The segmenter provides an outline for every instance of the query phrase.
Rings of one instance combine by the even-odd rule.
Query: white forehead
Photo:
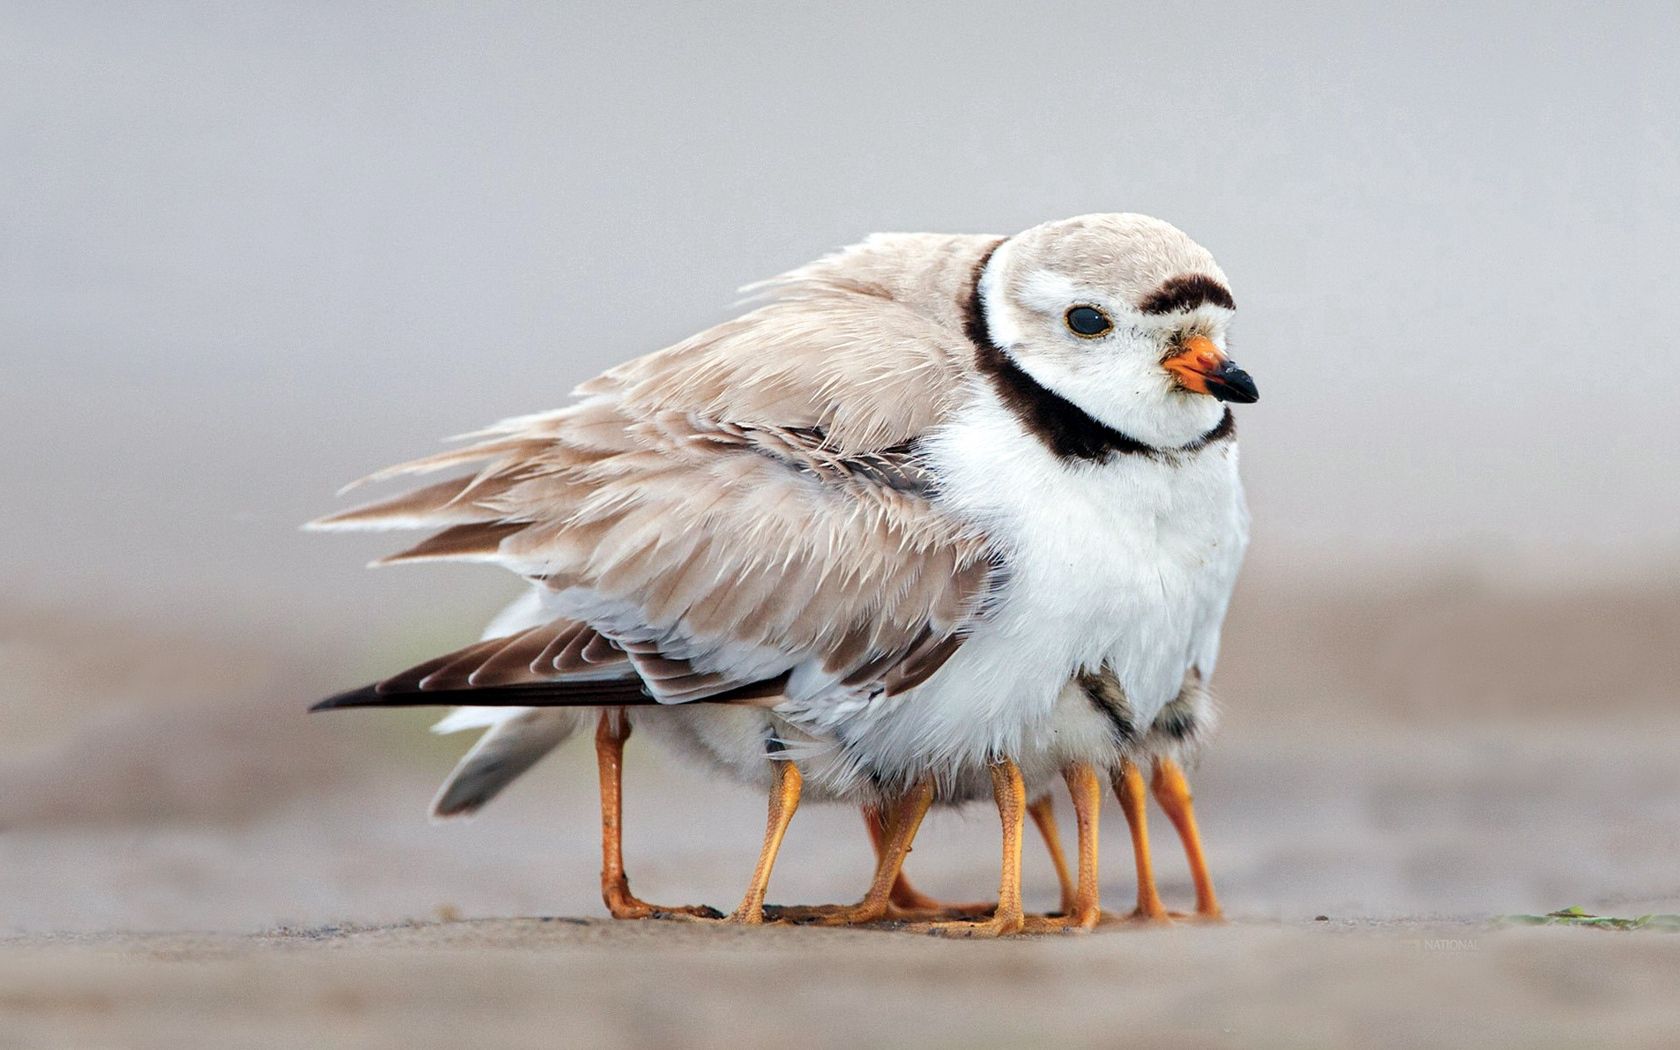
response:
[[[1014,308],[1046,316],[1059,316],[1072,305],[1085,304],[1100,307],[1112,317],[1128,319],[1132,324],[1148,328],[1192,328],[1222,330],[1233,316],[1233,310],[1205,301],[1188,310],[1147,314],[1138,310],[1133,301],[1115,297],[1111,290],[1079,283],[1063,274],[1048,270],[1035,270],[1020,276],[1005,298]],[[982,290],[988,302],[995,302],[990,287]]]
[[[1082,216],[1037,226],[1009,239],[999,247],[987,269],[989,299],[1001,292],[1020,306],[1038,312],[1065,308],[1071,301],[1091,302],[1124,313],[1141,313],[1140,306],[1169,279],[1200,275],[1226,285],[1225,275],[1210,253],[1174,226],[1148,216],[1129,213],[1110,213]]]

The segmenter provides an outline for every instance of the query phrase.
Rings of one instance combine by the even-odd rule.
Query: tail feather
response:
[[[473,815],[501,791],[568,738],[592,717],[588,711],[561,709],[526,710],[500,709],[494,714],[507,716],[493,723],[455,767],[432,802],[432,819],[442,820]],[[476,719],[459,718],[460,728],[471,728],[485,724],[482,715]],[[448,718],[439,727],[449,724]]]

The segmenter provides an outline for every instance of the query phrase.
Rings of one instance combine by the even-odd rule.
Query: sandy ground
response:
[[[1673,1043],[1679,1030],[1680,935],[1501,926],[1496,917],[1575,905],[1620,916],[1680,910],[1680,783],[1670,649],[1651,646],[1680,623],[1680,601],[1661,594],[1478,592],[1437,585],[1372,597],[1238,605],[1228,655],[1226,730],[1194,778],[1210,858],[1232,923],[986,944],[945,942],[903,932],[609,923],[599,917],[592,756],[574,743],[473,822],[431,826],[422,815],[434,786],[465,742],[429,739],[423,713],[303,719],[299,703],[363,671],[252,647],[18,613],[0,617],[7,701],[0,709],[0,1047],[563,1045],[960,1044],[1331,1045]],[[733,904],[751,867],[762,822],[762,800],[668,760],[640,738],[629,745],[626,849],[636,889],[655,901]],[[771,889],[773,901],[849,900],[866,881],[870,855],[856,814],[814,805],[798,814]],[[908,869],[926,890],[962,900],[990,894],[998,850],[995,819],[978,809],[932,816]],[[1133,892],[1123,823],[1111,806],[1104,823],[1104,900],[1120,909]],[[1160,875],[1169,906],[1189,903],[1188,878],[1165,821],[1156,820]],[[1028,905],[1054,903],[1052,872],[1029,841]]]
[[[1680,938],[1537,929],[1496,931],[1465,924],[1239,923],[1216,929],[1129,930],[1030,942],[958,943],[902,934],[802,929],[739,930],[666,924],[526,919],[290,932],[241,938],[169,936],[0,949],[0,1045],[125,1046],[830,1046],[895,1045],[987,1047],[1017,1045],[1276,1046],[1571,1045],[1673,1046],[1680,1012],[1672,993]]]

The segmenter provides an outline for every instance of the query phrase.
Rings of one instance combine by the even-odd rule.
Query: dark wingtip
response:
[[[347,708],[372,706],[384,699],[376,690],[375,686],[370,685],[362,688],[339,693],[316,702],[308,708],[308,713]]]
[[[638,678],[579,682],[558,682],[430,690],[404,689],[384,691],[376,684],[344,692],[319,701],[309,708],[310,712],[344,709],[472,706],[489,707],[525,706],[538,707],[614,707],[657,704],[656,700],[646,692]],[[706,698],[717,702],[757,697],[767,683],[752,683]]]
[[[407,691],[392,693],[381,691],[377,683],[334,695],[317,702],[308,709],[310,713],[337,709],[454,706],[473,701],[480,693],[470,690],[447,690],[431,693],[420,691]],[[496,696],[501,690],[484,690],[483,706],[507,706],[511,701]]]

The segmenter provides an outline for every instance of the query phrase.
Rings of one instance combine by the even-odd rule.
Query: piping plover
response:
[[[478,471],[318,523],[323,527],[441,527],[443,531],[386,562],[446,559],[494,561],[533,580],[554,620],[587,623],[598,657],[616,649],[638,677],[607,680],[586,665],[560,673],[571,639],[518,637],[467,682],[431,667],[429,682],[460,685],[457,702],[606,705],[706,701],[767,706],[813,742],[793,759],[837,798],[971,798],[989,781],[1005,826],[1005,856],[997,915],[969,933],[1019,931],[1019,839],[1027,787],[1066,773],[1082,815],[1118,748],[1112,732],[1057,732],[1058,711],[1080,723],[1077,704],[1057,703],[1078,674],[1108,669],[1139,725],[1149,725],[1180,693],[1187,673],[1210,674],[1247,531],[1229,402],[1254,401],[1255,385],[1224,353],[1233,301],[1213,257],[1173,227],[1143,215],[1089,215],[1036,227],[1012,238],[884,234],[772,282],[770,304],[583,384],[578,404],[486,431],[475,445],[381,472],[383,478],[480,463]],[[381,700],[368,692],[337,698],[339,706]]]

